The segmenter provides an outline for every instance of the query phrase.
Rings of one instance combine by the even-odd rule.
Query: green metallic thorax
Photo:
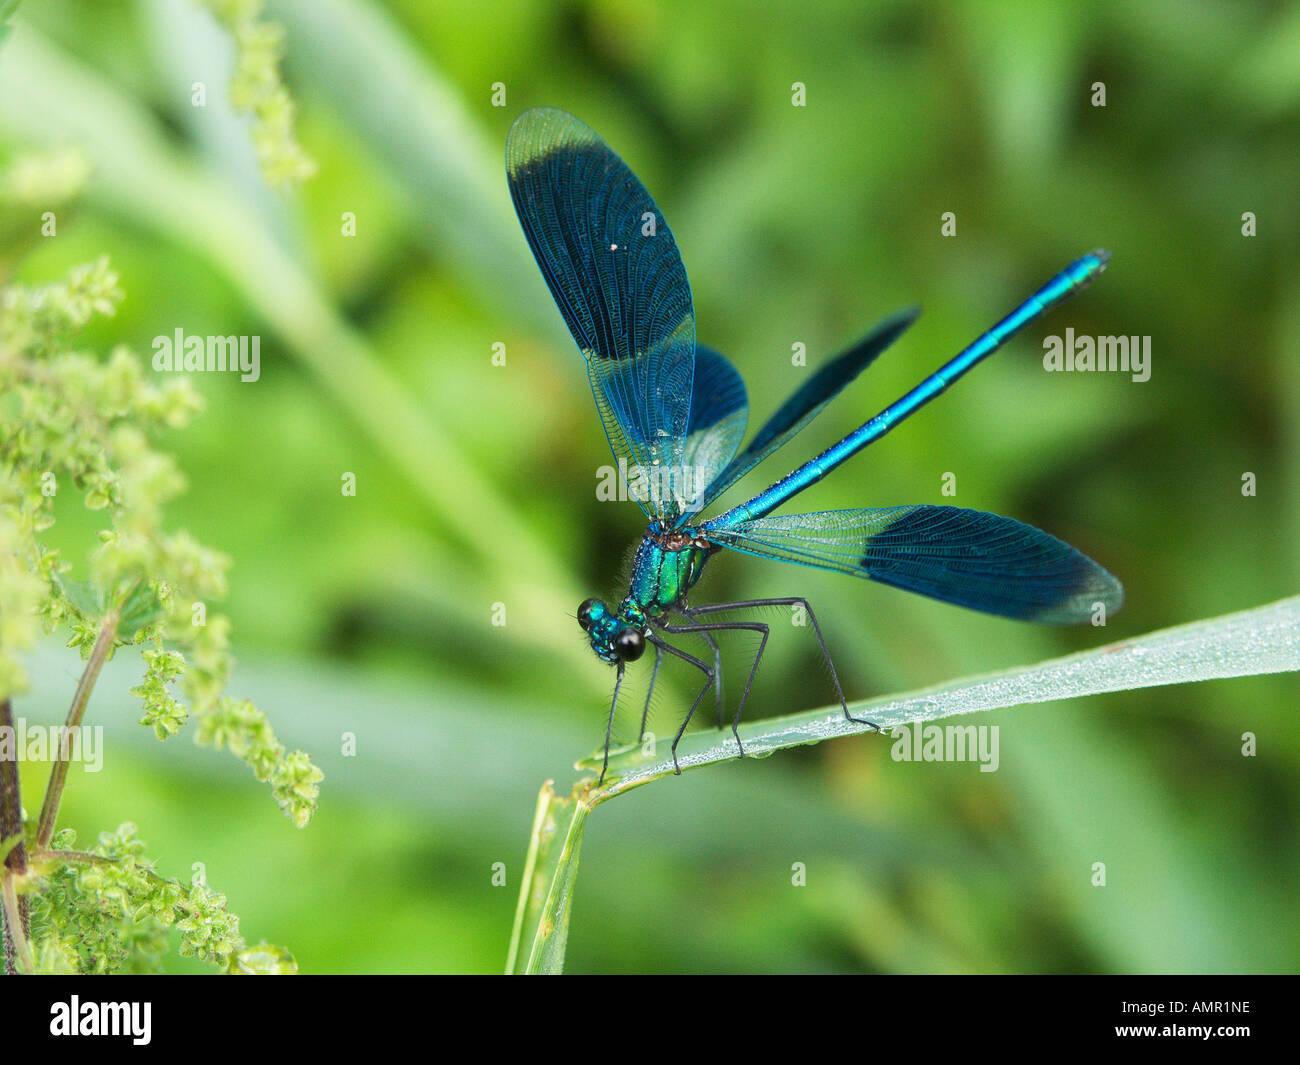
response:
[[[658,617],[680,604],[701,575],[705,562],[714,549],[693,528],[661,534],[652,526],[636,552],[628,595],[620,606],[619,616],[630,625],[644,628],[647,617]]]

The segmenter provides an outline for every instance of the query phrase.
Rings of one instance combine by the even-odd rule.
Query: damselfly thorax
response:
[[[579,607],[578,622],[588,634],[594,652],[606,662],[635,661],[644,652],[644,634],[652,622],[685,605],[687,594],[701,576],[705,561],[720,548],[705,540],[696,528],[665,531],[655,522],[648,529],[635,553],[628,593],[616,612],[599,600],[589,599]]]
[[[706,541],[697,529],[689,528],[660,533],[653,524],[637,549],[628,594],[619,612],[626,612],[629,619],[642,613],[657,618],[684,601],[686,595],[699,578],[708,557],[720,549]]]

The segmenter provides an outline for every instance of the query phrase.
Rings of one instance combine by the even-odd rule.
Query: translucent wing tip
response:
[[[567,112],[560,109],[548,106],[539,106],[525,109],[514,119],[507,135],[507,139],[518,130],[522,130],[533,124],[545,121],[549,119],[562,119],[575,120],[573,116]]]
[[[588,126],[570,113],[558,108],[543,106],[528,109],[520,113],[512,123],[506,137],[506,163],[508,175],[513,179],[522,168],[537,162],[564,144],[595,143],[600,139]]]
[[[1026,616],[1026,620],[1047,624],[1066,625],[1097,624],[1098,606],[1104,611],[1103,617],[1108,617],[1121,609],[1125,599],[1123,586],[1117,578],[1091,559],[1079,554],[1079,560],[1087,564],[1079,578],[1079,584],[1075,591],[1060,603],[1047,606],[1040,611]]]
[[[1099,261],[1098,272],[1104,271],[1111,257],[1111,253],[1107,250],[1098,248],[1091,251],[1089,254]]]
[[[922,309],[920,305],[914,304],[903,308],[891,315],[883,321],[873,330],[873,334],[888,335],[889,338],[885,346],[891,345],[920,316]]]

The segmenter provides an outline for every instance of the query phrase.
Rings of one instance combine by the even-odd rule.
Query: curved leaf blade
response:
[[[883,732],[898,726],[981,711],[1147,687],[1300,670],[1300,595],[1269,605],[1167,629],[1030,666],[950,682],[914,692],[849,704],[852,715],[877,723]],[[821,708],[753,723],[740,729],[747,756],[763,757],[784,749],[872,731],[871,727],[846,720],[838,706]],[[592,806],[629,789],[673,773],[672,755],[661,748],[652,759],[637,755],[634,750],[611,758],[610,771],[618,775],[592,794]],[[678,763],[683,771],[739,757],[731,735],[709,730],[685,735],[677,751]],[[577,763],[580,769],[598,768],[599,754]]]

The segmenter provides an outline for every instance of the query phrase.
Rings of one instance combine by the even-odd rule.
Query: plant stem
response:
[[[570,815],[559,853],[547,859],[553,870],[524,972],[528,974],[558,975],[563,971],[573,894],[580,851],[590,806],[587,800],[588,781],[580,781],[563,807]]]
[[[525,921],[529,911],[529,903],[540,850],[542,849],[544,827],[552,802],[555,798],[554,780],[547,780],[540,790],[530,838],[530,843],[521,880],[520,891],[508,954],[505,972],[508,976],[515,972]]]
[[[4,972],[11,975],[17,971],[17,961],[20,956],[30,962],[27,941],[30,931],[27,900],[16,895],[14,880],[27,874],[27,857],[23,835],[24,831],[16,745],[12,757],[0,760],[0,841],[17,837],[17,841],[5,856],[3,878],[5,920],[3,942]],[[7,728],[10,735],[15,735],[11,700],[7,698],[0,702],[0,727]]]
[[[89,698],[102,667],[115,642],[120,615],[116,607],[105,615],[76,691],[62,733],[59,748],[45,795],[34,847],[43,850],[48,849],[57,819],[59,806],[69,767],[69,753],[72,730],[80,727]]]
[[[38,865],[49,862],[60,862],[79,865],[113,865],[118,863],[118,859],[97,855],[90,852],[80,851],[55,849],[34,851],[31,856],[32,863]]]
[[[539,797],[507,964],[507,973],[528,974],[559,974],[563,969],[573,891],[587,816],[591,808],[589,798],[593,781],[585,779],[578,782],[570,796],[562,799],[555,794],[552,780],[544,783]]]
[[[26,902],[17,895],[14,874],[6,867],[3,878],[3,906],[5,921],[6,974],[12,975],[19,972],[34,973],[35,968],[25,927],[26,921]]]

